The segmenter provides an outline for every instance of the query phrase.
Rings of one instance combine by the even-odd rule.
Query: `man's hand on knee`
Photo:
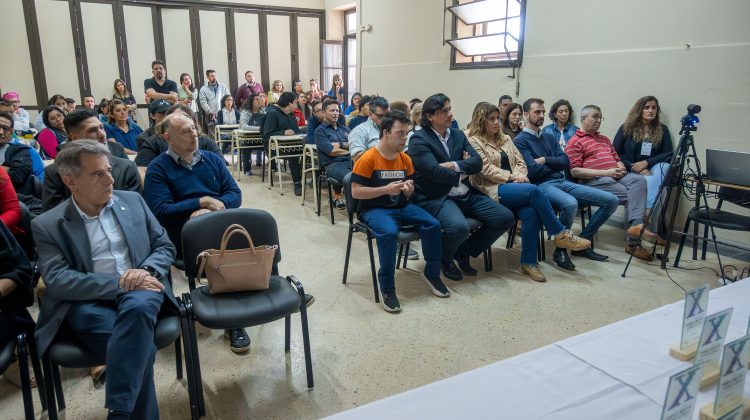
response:
[[[159,280],[152,276],[148,275],[140,282],[138,286],[136,286],[134,290],[146,290],[156,292],[160,292],[164,290],[164,286]]]
[[[141,269],[129,269],[123,273],[120,277],[119,282],[119,287],[125,291],[135,290],[138,285],[142,282],[144,278],[150,275],[148,271]]]

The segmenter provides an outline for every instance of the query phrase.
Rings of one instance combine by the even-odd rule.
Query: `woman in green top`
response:
[[[197,112],[197,102],[195,99],[197,96],[197,92],[193,84],[192,79],[190,75],[186,73],[182,73],[180,76],[180,84],[178,87],[178,98],[179,102],[187,106],[195,113]]]

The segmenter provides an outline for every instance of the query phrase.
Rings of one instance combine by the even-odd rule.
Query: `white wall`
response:
[[[464,127],[476,102],[496,102],[501,94],[511,94],[519,102],[531,96],[544,98],[548,106],[561,97],[569,99],[577,110],[589,103],[601,105],[605,117],[601,132],[612,137],[632,104],[641,96],[652,94],[659,97],[663,112],[662,117],[676,138],[680,119],[689,103],[703,105],[700,128],[696,135],[698,154],[703,159],[706,147],[750,151],[744,123],[750,111],[750,32],[746,21],[750,13],[750,2],[745,0],[704,1],[700,0],[665,0],[656,2],[648,0],[570,0],[566,1],[536,0],[527,2],[524,60],[517,79],[510,79],[511,69],[449,70],[450,48],[443,45],[443,3],[432,0],[393,0],[361,1],[357,4],[362,24],[372,24],[372,32],[360,32],[361,67],[360,84],[362,92],[378,92],[392,100],[405,100],[441,92],[450,96],[457,120]]]

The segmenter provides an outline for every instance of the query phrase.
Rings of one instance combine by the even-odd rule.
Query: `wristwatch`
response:
[[[157,279],[161,279],[161,274],[152,267],[148,265],[145,265],[140,268],[148,272],[150,276],[154,277]]]

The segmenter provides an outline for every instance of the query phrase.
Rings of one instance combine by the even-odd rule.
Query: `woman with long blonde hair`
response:
[[[642,175],[646,178],[648,191],[646,213],[649,214],[654,205],[658,191],[664,177],[668,170],[673,154],[671,135],[667,126],[660,122],[660,108],[657,98],[653,96],[644,96],[636,101],[629,111],[624,124],[620,126],[613,140],[613,146],[626,168],[631,172]]]
[[[467,132],[469,142],[481,157],[483,164],[481,172],[469,177],[471,185],[479,191],[498,201],[502,205],[512,210],[523,223],[523,228],[521,232],[522,246],[520,272],[541,283],[547,280],[537,264],[537,251],[539,244],[539,231],[542,225],[546,228],[549,234],[553,236],[556,247],[577,250],[582,250],[590,247],[590,242],[573,234],[561,224],[545,194],[535,185],[529,183],[526,164],[521,154],[509,136],[501,132],[500,109],[491,103],[483,102],[476,105]]]
[[[271,87],[267,95],[269,104],[275,104],[278,100],[284,91],[284,86],[282,80],[274,80]]]

